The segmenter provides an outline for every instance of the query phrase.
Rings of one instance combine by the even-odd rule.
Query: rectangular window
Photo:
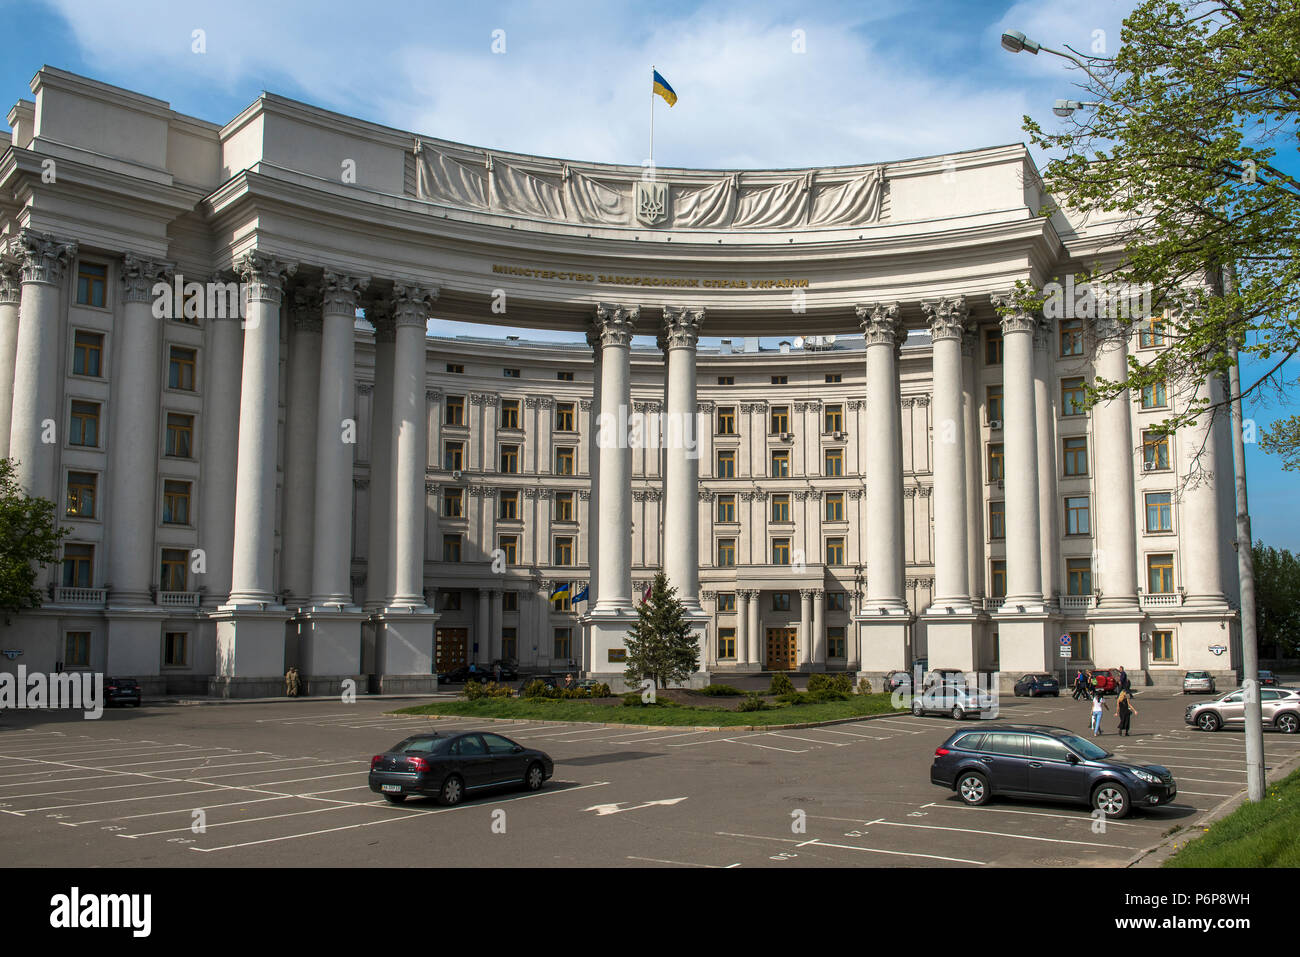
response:
[[[842,382],[842,374],[838,373],[828,373],[824,375],[826,384],[837,384]]]
[[[845,560],[845,539],[842,537],[833,537],[826,540],[826,564],[831,565],[843,565]]]
[[[839,404],[825,406],[824,411],[824,416],[823,431],[829,433],[839,432],[844,430],[844,423],[843,406]]]
[[[990,584],[991,596],[997,598],[1004,598],[1006,595],[1006,560],[993,560],[991,563],[991,571]]]
[[[517,628],[512,626],[509,627],[503,626],[501,630],[502,638],[502,658],[512,660],[517,658],[517,647],[518,643],[517,634]]]
[[[1089,498],[1085,496],[1071,496],[1065,498],[1066,535],[1087,535],[1091,533],[1090,524]]]
[[[464,374],[464,364],[447,363],[445,367],[445,371],[450,374]]]
[[[718,407],[717,414],[717,433],[721,435],[732,435],[736,434],[736,412],[735,407]]]
[[[193,442],[194,416],[176,413],[168,413],[166,419],[165,448],[165,455],[170,457],[187,458],[193,458]]]
[[[733,567],[736,563],[736,541],[733,537],[726,539],[719,539],[717,543],[717,567]]]
[[[558,522],[570,522],[574,520],[574,492],[556,492],[554,499],[554,520]]]
[[[1003,339],[1001,330],[996,328],[986,329],[984,338],[985,350],[985,365],[1000,365],[1003,360]]]
[[[517,379],[521,378],[521,371],[517,368],[503,368],[503,377]]]
[[[736,597],[734,592],[721,592],[717,594],[717,608],[718,612],[735,612],[736,608]]]
[[[107,266],[103,264],[85,263],[79,263],[77,282],[77,304],[103,308],[106,304]]]
[[[576,593],[579,583],[573,582],[568,583],[569,590],[568,594],[558,595],[551,601],[553,611],[564,612],[572,611],[572,595]]]
[[[164,666],[183,667],[188,665],[188,632],[166,632],[164,638]]]
[[[771,477],[789,477],[790,455],[789,450],[773,450],[771,453]]]
[[[784,385],[788,384],[788,377],[784,375],[773,375],[771,378],[771,384],[776,385]]]
[[[1091,560],[1087,558],[1074,558],[1067,560],[1067,580],[1068,594],[1074,596],[1087,596],[1092,594],[1091,567]]]
[[[65,647],[63,664],[65,668],[88,668],[90,664],[90,632],[83,631],[65,632]]]
[[[93,447],[98,447],[99,403],[80,401],[72,401],[71,406],[71,412],[69,444],[74,446]]]
[[[1174,662],[1173,632],[1168,630],[1152,631],[1152,660],[1162,662]]]
[[[191,486],[189,482],[166,480],[164,484],[163,507],[163,515],[162,520],[164,524],[188,525],[190,521],[190,508]]]
[[[719,627],[718,634],[717,656],[719,660],[736,658],[736,627]]]
[[[731,523],[736,522],[736,496],[733,494],[719,494],[717,497],[717,506],[716,521],[720,523]]]
[[[447,396],[445,401],[444,418],[444,424],[454,426],[465,426],[465,398],[461,396]]]
[[[1005,501],[989,501],[989,539],[994,540],[1005,539]]]
[[[844,473],[844,450],[841,448],[829,448],[824,451],[824,475],[828,477],[841,477]]]
[[[561,660],[567,660],[572,657],[572,627],[556,627],[553,632],[554,638],[553,645],[554,653],[553,658]]]
[[[1071,642],[1071,657],[1075,659],[1084,660],[1091,660],[1090,637],[1088,631],[1080,631],[1078,632],[1070,632]]]
[[[168,388],[192,392],[196,389],[196,377],[197,355],[194,349],[172,346],[169,352]]]
[[[501,490],[498,494],[498,510],[497,519],[502,520],[518,520],[519,514],[518,504],[519,500],[519,490]]]
[[[575,404],[571,402],[565,402],[556,404],[555,427],[555,431],[574,431],[576,415],[575,410]]]
[[[1144,386],[1142,390],[1141,405],[1142,409],[1154,409],[1167,407],[1168,403],[1166,383],[1161,382]]]
[[[826,493],[825,500],[825,521],[830,522],[835,522],[844,521],[845,510],[844,509],[844,493],[840,492],[834,493]]]
[[[1083,476],[1088,474],[1087,436],[1075,436],[1062,439],[1064,475],[1069,476]]]
[[[101,364],[104,335],[96,333],[77,331],[74,337],[74,351],[73,374],[91,377],[102,377]]]
[[[576,450],[571,447],[558,447],[556,450],[556,474],[568,476],[575,474]]]
[[[986,386],[986,418],[991,427],[999,427],[1004,417],[1003,410],[1003,388],[1001,384]]]
[[[441,611],[462,611],[462,591],[444,591],[439,594],[437,607]]]
[[[182,549],[163,549],[161,553],[160,588],[163,592],[188,592],[188,553]]]
[[[1079,318],[1062,320],[1059,325],[1060,349],[1060,356],[1064,357],[1082,355],[1084,349],[1083,320]]]
[[[452,518],[458,518],[464,516],[463,507],[464,489],[445,489],[443,495],[443,501],[442,516]]]
[[[1061,403],[1063,416],[1085,415],[1086,411],[1085,407],[1086,393],[1085,381],[1083,377],[1070,377],[1061,380]]]
[[[554,564],[558,566],[571,566],[574,561],[574,541],[572,537],[557,537],[554,541]]]
[[[574,381],[574,373],[570,371],[557,371],[557,380],[562,381]]]
[[[771,521],[774,523],[786,523],[790,522],[790,495],[787,493],[773,494],[771,502]]]
[[[507,565],[512,566],[517,563],[518,557],[518,536],[514,535],[502,535],[498,537],[498,547],[503,555],[501,556]]]
[[[97,475],[93,473],[77,472],[69,472],[67,478],[67,497],[66,516],[89,519],[96,517]]]
[[[773,406],[770,412],[770,433],[774,434],[787,433],[790,431],[789,413],[789,406]]]
[[[1173,555],[1168,553],[1148,556],[1148,594],[1167,594],[1174,592],[1173,567]]]
[[[462,551],[461,535],[457,534],[444,534],[443,539],[443,553],[442,560],[445,562],[460,563]]]
[[[847,592],[841,591],[831,591],[826,593],[826,610],[830,611],[843,612],[847,610]]]
[[[500,408],[500,429],[520,429],[520,400],[502,400]]]
[[[787,612],[791,610],[791,595],[787,592],[774,592],[772,595],[772,611],[785,611]]]
[[[735,472],[736,454],[734,450],[719,450],[717,453],[717,478],[735,478]]]
[[[502,445],[500,451],[500,467],[499,471],[503,474],[518,474],[519,468],[519,446],[515,445]]]
[[[1172,532],[1172,493],[1168,492],[1145,493],[1146,532]]]
[[[773,538],[771,545],[771,564],[776,565],[790,565],[790,538]]]
[[[987,466],[989,482],[1000,481],[1005,478],[1004,461],[1004,446],[1000,442],[988,445],[988,455]]]
[[[717,384],[727,386],[734,385],[734,376],[719,376],[717,379]]]
[[[443,469],[450,471],[458,471],[463,470],[464,443],[459,441],[449,441],[444,443],[444,460]]]
[[[62,570],[62,587],[75,588],[90,588],[93,575],[94,546],[86,544],[66,544],[63,549]]]
[[[505,612],[518,612],[518,605],[519,593],[514,591],[504,591],[502,595],[502,610]]]
[[[1163,347],[1166,341],[1164,317],[1153,317],[1139,329],[1139,348],[1152,348]]]
[[[827,626],[826,630],[827,638],[827,654],[829,658],[836,659],[846,658],[846,626]]]
[[[1144,470],[1166,470],[1170,468],[1169,435],[1149,432],[1143,432],[1143,444]]]

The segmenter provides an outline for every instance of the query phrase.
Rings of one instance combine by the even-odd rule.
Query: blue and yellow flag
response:
[[[675,92],[666,80],[657,72],[657,71],[653,71],[653,80],[652,93],[661,96],[671,108],[677,101],[677,96]]]
[[[551,591],[549,598],[551,602],[564,598],[568,598],[570,594],[570,584],[566,582],[558,585]]]

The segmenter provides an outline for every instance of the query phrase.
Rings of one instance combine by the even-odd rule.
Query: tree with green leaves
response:
[[[1030,140],[1050,153],[1042,184],[1071,219],[1117,220],[1115,237],[1124,247],[1123,257],[1085,265],[1092,283],[1149,290],[1157,310],[1170,310],[1163,332],[1167,349],[1131,357],[1126,381],[1097,381],[1090,393],[1092,403],[1170,383],[1200,397],[1182,404],[1160,426],[1170,432],[1206,413],[1217,414],[1230,399],[1202,387],[1235,362],[1233,343],[1262,370],[1255,382],[1243,385],[1242,396],[1290,386],[1284,365],[1300,348],[1300,181],[1285,169],[1300,136],[1300,3],[1295,0],[1143,0],[1124,21],[1119,49],[1111,57],[1076,53],[1084,68],[1078,75],[1088,103],[1054,133],[1025,116]],[[1278,421],[1265,436],[1266,447],[1300,465],[1300,418]]]
[[[0,459],[0,612],[7,624],[11,616],[24,610],[39,607],[42,602],[42,594],[35,586],[39,569],[60,561],[59,545],[69,530],[57,528],[54,503],[47,499],[30,497],[23,493],[15,478],[13,459]]]
[[[1275,656],[1286,658],[1300,656],[1300,557],[1288,550],[1267,546],[1257,540],[1254,546],[1254,566],[1256,578],[1256,601],[1259,643],[1263,648],[1273,647]]]
[[[625,678],[631,684],[637,684],[645,678],[653,679],[655,688],[662,688],[685,680],[699,670],[699,649],[676,589],[670,586],[664,572],[658,572],[654,579],[649,600],[641,602],[637,607],[638,621],[629,629],[626,641],[627,659]]]

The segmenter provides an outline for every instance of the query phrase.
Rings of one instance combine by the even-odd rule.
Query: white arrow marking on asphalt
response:
[[[586,811],[594,811],[600,816],[610,815],[653,806],[668,806],[677,804],[687,799],[685,796],[676,798],[655,800],[641,804],[623,807],[622,802],[598,805],[587,808]]]

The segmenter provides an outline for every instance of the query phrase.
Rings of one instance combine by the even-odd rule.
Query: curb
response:
[[[1191,828],[1206,827],[1226,816],[1247,801],[1247,788],[1243,787],[1238,793],[1229,796],[1205,813],[1188,827],[1169,834],[1156,843],[1139,851],[1121,866],[1125,868],[1144,867],[1159,867],[1177,852],[1170,846],[1175,840],[1186,837]],[[1266,786],[1289,775],[1296,767],[1300,767],[1300,754],[1275,766],[1265,775]],[[1193,836],[1192,840],[1198,839],[1204,831]]]
[[[516,718],[494,718],[484,717],[476,719],[484,722],[514,724],[530,724],[566,726],[588,723],[599,727],[650,730],[716,732],[789,730],[858,722],[909,714],[906,710],[813,722],[773,725],[730,725],[726,726],[656,725],[647,725],[618,722],[593,722]],[[477,717],[472,715],[404,715],[393,712],[386,712],[396,717],[432,720],[460,720]]]
[[[225,705],[278,703],[290,703],[341,702],[340,695],[290,696],[255,698],[172,698],[146,699],[141,703],[153,706],[182,706],[187,707]],[[426,694],[402,694],[374,695],[357,695],[356,703],[368,700],[450,700]]]

